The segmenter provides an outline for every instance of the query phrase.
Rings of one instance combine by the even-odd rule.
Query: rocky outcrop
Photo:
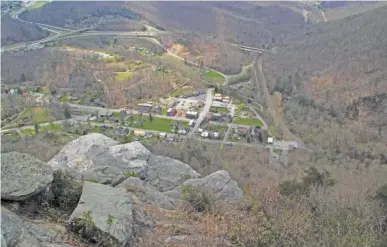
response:
[[[52,226],[48,227],[39,225],[26,220],[2,206],[1,211],[1,221],[2,247],[4,242],[7,247],[19,246],[20,247],[41,247],[58,246],[62,246],[64,247],[68,245],[63,243],[63,234],[64,230],[59,232],[58,231],[54,231]]]
[[[140,178],[136,177],[130,177],[118,185],[117,188],[121,188],[125,192],[130,194],[135,202],[150,205],[156,208],[174,209],[174,205],[173,200],[164,195],[159,191],[151,187],[146,185]]]
[[[110,184],[114,186],[120,183],[126,178],[128,173],[132,174],[134,173],[139,176],[144,176],[147,168],[147,162],[150,152],[141,143],[136,142],[120,145],[114,140],[110,138],[100,134],[93,133],[80,137],[64,147],[49,163],[54,169],[60,169],[71,170],[76,173],[78,178],[105,184]]]
[[[83,171],[87,170],[91,167],[92,163],[89,159],[89,154],[101,152],[111,146],[117,145],[118,142],[108,137],[98,133],[93,133],[78,138],[74,140],[68,144],[51,160],[47,163],[55,169],[73,168],[79,171]]]
[[[71,229],[85,237],[92,237],[98,242],[102,241],[108,243],[109,246],[124,246],[133,240],[133,223],[132,200],[130,196],[122,191],[121,189],[95,183],[85,182],[83,188],[82,195],[78,205],[72,214],[69,221]]]
[[[28,154],[12,152],[2,154],[1,161],[1,199],[12,200],[18,201],[27,199],[45,190],[50,185],[53,180],[53,173],[52,168],[45,163]]]
[[[201,175],[195,171],[188,165],[182,162],[168,157],[160,156],[151,156],[148,161],[148,169],[145,181],[150,185],[154,187],[158,190],[162,192],[174,189],[185,181],[192,178],[197,178]]]
[[[190,186],[206,190],[213,195],[215,200],[219,201],[234,202],[239,202],[244,200],[243,191],[239,187],[236,181],[231,179],[228,172],[223,170],[220,170],[209,175],[203,178],[191,179],[186,180],[183,184],[174,189],[170,191],[165,192],[164,195],[174,198],[182,198],[182,194],[185,187]]]

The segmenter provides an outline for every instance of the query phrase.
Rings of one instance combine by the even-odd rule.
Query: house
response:
[[[238,127],[237,129],[237,133],[242,136],[247,136],[248,132],[249,134],[250,129],[246,127]]]
[[[145,113],[149,113],[151,111],[152,107],[152,106],[153,105],[149,104],[145,103],[147,104],[139,104],[140,108],[139,107],[139,112]]]
[[[268,137],[267,143],[269,144],[273,144],[274,140],[273,137]]]
[[[168,134],[166,138],[167,141],[173,141],[174,139],[174,135],[172,134]]]
[[[134,130],[134,135],[137,136],[145,136],[145,132],[142,130]]]
[[[182,135],[186,135],[187,131],[184,129],[179,129],[177,133]]]
[[[212,134],[212,138],[217,139],[219,138],[219,132],[213,132]]]
[[[177,112],[177,110],[173,108],[169,108],[167,111],[167,116],[175,116]]]
[[[218,93],[215,94],[213,99],[216,101],[222,101],[222,95]]]
[[[195,125],[195,121],[194,120],[190,120],[188,125],[191,127],[193,127]]]
[[[98,115],[100,116],[98,117],[107,118],[113,116],[113,112],[104,110],[102,110],[104,111],[100,110]]]
[[[152,108],[152,112],[157,113],[155,114],[160,114],[162,110],[161,106],[157,106]]]
[[[198,117],[198,112],[191,111],[187,111],[186,113],[186,117],[192,119],[197,119]]]
[[[254,127],[256,128],[252,129],[252,133],[251,133],[253,138],[257,140],[258,140],[260,139],[261,131],[260,127]]]
[[[119,113],[120,116],[122,117],[126,117],[127,115],[127,114],[126,110],[121,110]]]
[[[230,103],[230,97],[228,96],[224,96],[226,97],[223,97],[222,102],[224,103],[228,103],[226,104]]]
[[[161,132],[160,135],[161,138],[166,138],[167,137],[167,133],[163,132]]]
[[[205,131],[201,133],[201,137],[206,138],[208,138],[209,134],[207,131]]]
[[[214,121],[219,121],[223,119],[222,114],[218,113],[213,113],[212,116],[211,120]]]
[[[227,104],[225,103],[224,103],[217,101],[213,101],[211,105],[212,107],[223,108],[227,108]]]
[[[109,121],[115,123],[119,123],[120,121],[120,119],[115,117],[111,117],[110,116]]]

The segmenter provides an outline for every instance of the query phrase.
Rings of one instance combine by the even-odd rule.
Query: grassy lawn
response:
[[[115,77],[115,80],[118,81],[123,81],[128,80],[132,77],[133,73],[131,72],[119,72],[121,73],[117,73]]]
[[[138,115],[134,115],[134,121],[136,121],[136,124],[132,124],[131,127],[143,129],[148,130],[152,130],[164,132],[171,132],[174,127],[173,123],[175,122],[175,121],[168,119],[152,117],[152,121],[151,122],[148,115],[143,115],[142,118]],[[187,126],[189,122],[180,122],[183,126]],[[142,119],[143,124],[140,123],[140,119]]]
[[[214,132],[218,132],[222,135],[224,135],[224,134],[226,131],[228,127],[226,126],[214,125],[210,125],[208,129],[210,130],[208,131]]]
[[[51,125],[41,126],[40,129],[41,131],[54,132],[60,132],[62,128],[61,125],[62,124],[49,124]]]
[[[36,10],[41,8],[45,5],[51,2],[52,1],[38,1],[28,7],[27,9],[28,11],[32,10]]]
[[[161,115],[166,115],[167,113],[167,108],[164,108],[164,106],[161,110]]]
[[[35,134],[35,130],[31,128],[26,128],[28,129],[23,129],[20,131],[21,135],[34,135]]]
[[[55,120],[54,117],[51,116],[50,113],[43,108],[35,107],[37,108],[29,108],[20,113],[18,117],[11,122],[10,125],[17,124],[24,118],[29,118],[29,120],[25,122],[26,125],[30,124],[34,124],[35,122],[40,123],[47,122]]]
[[[186,89],[180,88],[176,88],[178,89],[173,90],[170,94],[171,97],[175,97],[182,96],[182,95],[196,92],[196,90],[192,88],[184,88]]]
[[[219,113],[229,113],[229,112],[228,108],[218,107],[211,107],[210,111],[212,112]]]
[[[237,124],[242,125],[257,126],[262,127],[263,125],[263,124],[259,119],[255,118],[238,118],[236,119],[235,119],[234,123]]]
[[[213,71],[209,71],[204,74],[204,78],[205,80],[210,82],[219,84],[223,83],[225,79],[223,75],[222,75],[217,72]]]

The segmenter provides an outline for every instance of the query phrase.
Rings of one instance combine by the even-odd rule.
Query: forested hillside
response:
[[[137,13],[152,23],[166,29],[171,29],[188,32],[197,32],[223,39],[247,45],[260,46],[283,42],[293,32],[301,29],[306,25],[302,15],[302,11],[296,8],[290,8],[286,5],[282,5],[278,3],[251,2],[129,2],[130,9]]]
[[[27,41],[32,41],[41,39],[49,35],[49,32],[40,28],[36,25],[28,24],[13,19],[8,15],[1,15],[1,45],[4,46],[16,43]]]
[[[387,139],[386,131],[387,125],[386,99],[387,85],[387,54],[386,45],[387,41],[386,30],[387,7],[381,7],[372,11],[346,18],[339,21],[334,21],[318,25],[301,37],[293,38],[293,45],[277,49],[276,54],[266,54],[263,59],[265,73],[271,85],[271,90],[283,93],[284,99],[283,104],[287,119],[291,124],[293,130],[312,146],[321,148],[334,163],[339,162],[346,158],[353,159],[357,162],[378,163],[382,164],[386,163],[385,154]]]
[[[30,21],[64,27],[75,28],[94,27],[100,25],[117,18],[133,19],[137,16],[126,8],[126,2],[104,2],[100,1],[94,2],[63,1],[55,1],[43,6],[42,8],[24,12],[20,16],[21,18]]]

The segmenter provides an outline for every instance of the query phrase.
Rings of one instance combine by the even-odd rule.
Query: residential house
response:
[[[134,135],[137,136],[145,136],[145,132],[142,130],[134,130]]]
[[[152,105],[147,103],[143,104],[139,104],[140,108],[139,107],[139,112],[145,113],[149,113],[151,111],[152,107]]]
[[[186,117],[192,119],[197,119],[198,117],[198,112],[192,111],[187,111],[186,113]]]
[[[217,139],[219,139],[219,132],[213,132],[212,134],[212,138]]]
[[[100,116],[98,117],[104,118],[108,118],[113,116],[113,112],[104,110],[100,110],[98,114]]]
[[[194,120],[190,120],[188,125],[191,127],[193,127],[195,125],[195,121]]]
[[[237,130],[238,135],[243,136],[247,136],[250,130],[248,127],[238,127]]]
[[[228,96],[226,96],[222,98],[222,102],[224,103],[228,103],[226,104],[230,103],[230,97]]]
[[[274,140],[273,137],[268,137],[267,142],[269,144],[273,144]]]
[[[111,117],[110,116],[109,121],[115,123],[119,123],[120,121],[120,119],[116,117]]]
[[[212,116],[211,120],[214,121],[219,121],[223,119],[223,118],[222,114],[218,113],[213,113]]]
[[[209,134],[207,131],[205,131],[201,133],[201,137],[206,138],[208,138]]]
[[[175,116],[177,112],[177,110],[173,108],[169,108],[167,111],[167,116]]]
[[[187,131],[184,129],[179,129],[177,133],[181,135],[186,135]]]
[[[213,100],[218,101],[222,101],[222,95],[218,93],[216,93],[213,98]]]

